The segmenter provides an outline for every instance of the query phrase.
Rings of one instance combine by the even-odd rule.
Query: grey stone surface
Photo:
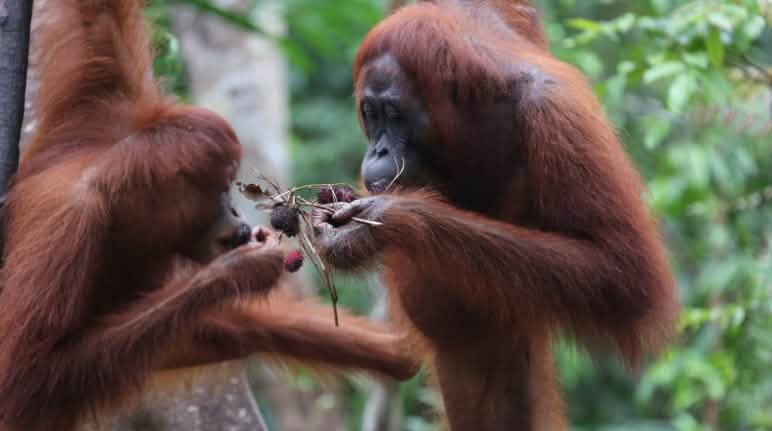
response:
[[[82,431],[263,431],[267,429],[251,394],[242,364],[234,362],[193,369],[161,372],[155,374],[141,398],[122,412],[85,425]]]

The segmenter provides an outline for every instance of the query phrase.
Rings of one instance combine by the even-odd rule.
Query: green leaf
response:
[[[654,8],[656,12],[661,13],[665,12],[670,5],[670,4],[669,0],[651,0],[650,2],[652,7]]]
[[[687,52],[683,52],[682,56],[686,64],[697,67],[703,69],[707,68],[709,64],[709,60],[707,54],[704,52],[693,52],[695,53]]]
[[[759,16],[754,16],[744,27],[743,31],[745,35],[748,39],[753,40],[757,38],[761,35],[764,30],[766,26],[766,22],[763,17]]]
[[[708,21],[715,26],[720,28],[726,31],[731,31],[733,28],[733,24],[729,17],[728,17],[722,13],[718,12],[714,12],[709,14]]]
[[[715,67],[722,67],[724,63],[725,48],[721,40],[721,31],[716,27],[710,27],[707,39],[706,40],[706,47],[710,60]]]
[[[674,75],[684,70],[684,66],[681,62],[673,61],[669,61],[653,66],[644,73],[643,81],[648,84],[663,78]]]
[[[244,30],[264,34],[263,29],[257,26],[249,17],[219,6],[205,0],[171,0],[170,3],[174,3],[187,4],[197,8],[201,11],[218,17],[234,27]]]
[[[702,189],[707,187],[710,178],[709,161],[707,149],[696,144],[684,143],[676,146],[669,147],[670,154],[670,160],[674,167],[681,173],[681,177],[687,180],[690,185]]]
[[[632,72],[636,69],[635,63],[628,61],[624,61],[620,63],[619,64],[617,68],[617,73],[623,75],[624,75],[628,74]]]
[[[622,16],[614,21],[615,26],[618,31],[623,32],[628,32],[632,28],[635,23],[636,17],[633,13],[627,13]]]
[[[653,150],[657,148],[670,131],[673,123],[669,120],[658,116],[645,116],[640,119],[642,126],[645,131],[644,144],[645,148],[649,150]]]
[[[683,111],[686,105],[697,87],[697,81],[694,75],[689,73],[685,73],[676,78],[670,86],[668,92],[668,106],[671,111],[679,113]]]
[[[573,62],[578,65],[589,77],[598,77],[603,71],[603,63],[596,54],[591,52],[585,51],[579,52]]]
[[[617,75],[612,77],[606,81],[606,93],[605,97],[606,103],[613,106],[614,105],[621,103],[627,83],[627,78],[623,75]]]
[[[586,19],[578,18],[567,20],[568,25],[576,29],[585,31],[594,32],[599,32],[602,28],[602,24],[599,22]]]

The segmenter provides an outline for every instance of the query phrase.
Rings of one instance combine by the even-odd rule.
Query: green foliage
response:
[[[145,10],[148,18],[152,23],[151,43],[155,53],[154,74],[162,79],[167,91],[174,93],[184,100],[189,99],[187,80],[181,60],[178,41],[171,28],[168,2],[161,0],[151,0]]]
[[[345,6],[334,0],[292,0],[285,6],[288,30],[282,46],[287,54],[291,64],[292,123],[295,139],[293,146],[295,156],[293,169],[296,182],[301,183],[332,182],[355,182],[358,176],[359,166],[365,143],[359,128],[353,100],[353,60],[360,41],[366,32],[382,18],[384,9],[371,0],[353,0],[345,2]]]
[[[554,39],[559,56],[573,60],[593,78],[600,98],[649,181],[649,201],[662,220],[664,234],[670,246],[673,266],[678,275],[684,310],[678,344],[647,371],[637,384],[624,391],[636,395],[624,404],[622,429],[650,429],[636,425],[635,416],[661,418],[661,429],[694,430],[772,430],[772,326],[770,235],[772,169],[770,123],[772,37],[769,27],[769,3],[750,1],[653,1],[609,20],[569,19],[562,38]],[[603,381],[619,382],[619,375],[596,380],[595,385],[601,387]],[[595,418],[582,415],[580,422],[595,423]]]
[[[670,349],[633,380],[617,362],[595,364],[579,350],[561,342],[557,351],[570,416],[577,430],[686,431],[721,430],[772,430],[772,185],[772,3],[768,0],[594,0],[541,0],[544,19],[556,55],[585,71],[630,153],[649,183],[648,201],[660,219],[663,235],[668,242],[684,308],[679,335]],[[355,181],[364,144],[353,107],[351,62],[362,37],[384,14],[383,5],[375,0],[287,0],[281,3],[287,29],[275,38],[290,61],[294,174],[296,183]],[[418,431],[434,429],[428,409],[437,402],[420,377],[401,386],[399,396],[407,416],[402,429]],[[161,19],[159,74],[172,77],[173,88],[184,92],[184,76],[175,65],[177,50]],[[244,29],[260,31],[253,20],[214,8],[203,0],[180,0],[217,15]],[[352,287],[342,289],[346,304],[365,311],[370,299],[361,281],[345,281]],[[352,379],[347,403],[351,429],[356,429],[363,405],[362,386]],[[163,7],[167,2],[155,0],[153,7]]]

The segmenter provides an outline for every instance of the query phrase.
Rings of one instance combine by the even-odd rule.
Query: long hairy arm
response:
[[[329,306],[311,301],[299,301],[274,294],[265,300],[253,301],[244,305],[213,310],[196,328],[189,341],[180,343],[161,365],[165,368],[178,368],[236,359],[256,354],[274,357],[283,362],[301,361],[305,364],[311,363],[322,368],[351,368],[400,379],[410,378],[418,370],[418,363],[412,355],[405,334],[400,332],[395,326],[375,323],[342,311],[340,315],[340,327],[334,324]]]
[[[106,405],[124,395],[128,388],[140,387],[151,370],[157,366],[159,354],[172,341],[175,334],[182,334],[197,326],[205,313],[218,304],[242,297],[267,293],[276,283],[283,271],[283,254],[272,245],[249,244],[222,256],[207,266],[177,278],[120,309],[107,315],[95,317],[88,327],[80,328],[78,333],[63,334],[35,345],[15,349],[0,358],[0,363],[6,371],[0,379],[0,392],[4,400],[0,407],[0,418],[19,429],[38,431],[59,429],[70,430],[84,412],[84,405],[91,408]],[[45,414],[40,417],[33,407],[44,402]],[[20,337],[20,341],[30,344],[30,340]],[[10,360],[20,361],[11,368]],[[36,334],[21,334],[27,338]]]
[[[49,10],[52,15],[40,37],[39,68],[40,88],[34,101],[39,123],[36,129],[45,133],[36,133],[24,154],[25,161],[49,148],[66,145],[76,147],[103,143],[106,138],[116,140],[150,116],[155,114],[163,99],[163,94],[151,75],[152,64],[141,0],[110,1],[106,0],[57,0],[56,7]]]

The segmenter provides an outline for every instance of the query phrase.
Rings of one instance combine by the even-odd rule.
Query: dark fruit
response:
[[[299,250],[295,250],[288,253],[285,259],[285,268],[288,272],[293,273],[298,271],[302,266],[304,261],[304,257],[303,253]]]
[[[244,186],[244,191],[251,194],[259,194],[263,193],[263,192],[260,186],[255,184],[247,184],[245,185]]]
[[[317,197],[317,201],[321,204],[328,204],[338,202],[342,202],[349,203],[357,199],[357,197],[354,191],[351,187],[343,185],[328,187],[324,187],[319,190]]]
[[[253,184],[239,184],[239,190],[245,198],[255,201],[265,197],[266,193],[259,185]]]
[[[300,227],[299,210],[296,208],[283,205],[280,205],[273,208],[270,221],[272,227],[282,232],[289,237],[294,237],[299,233]]]
[[[261,228],[258,231],[255,235],[255,240],[258,242],[262,243],[266,241],[268,237],[269,233]]]

